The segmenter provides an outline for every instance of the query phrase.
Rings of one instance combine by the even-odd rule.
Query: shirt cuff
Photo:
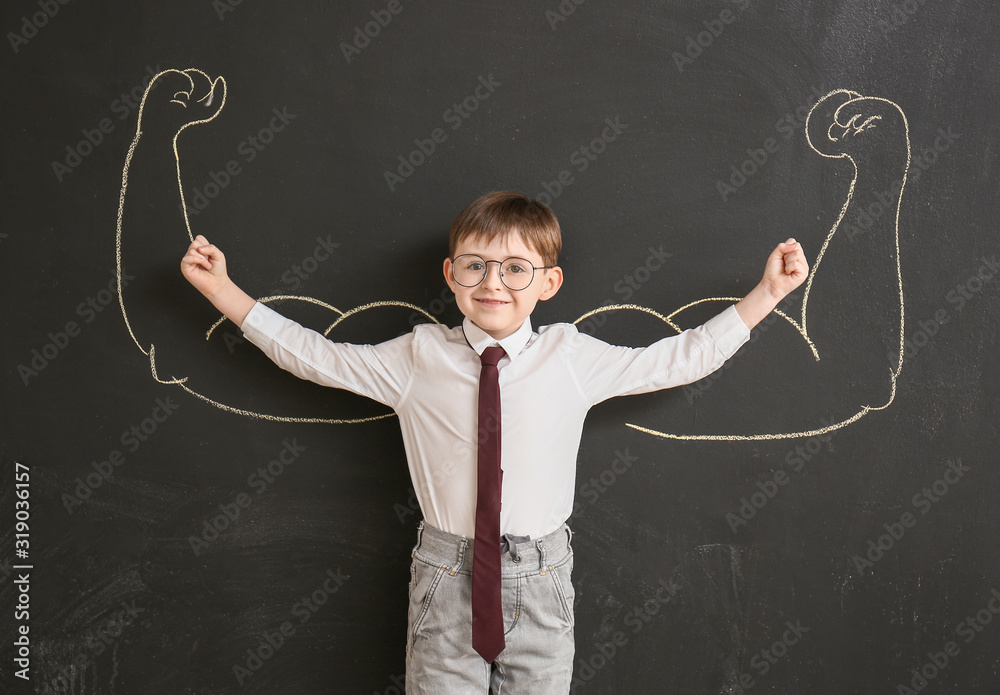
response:
[[[281,327],[288,319],[260,302],[256,302],[244,319],[241,329],[245,338],[258,347],[272,340],[279,331]]]
[[[737,311],[735,303],[716,316],[706,322],[705,326],[720,349],[727,357],[731,356],[745,343],[749,340],[750,331]]]

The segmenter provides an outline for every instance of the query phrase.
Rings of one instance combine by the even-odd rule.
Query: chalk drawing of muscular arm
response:
[[[828,232],[807,279],[799,313],[782,307],[775,311],[779,326],[766,349],[770,354],[787,350],[786,342],[820,366],[831,352],[833,364],[819,377],[812,401],[821,403],[813,414],[799,404],[785,409],[803,412],[801,423],[816,423],[819,411],[830,416],[819,426],[768,428],[761,417],[738,432],[709,432],[627,422],[628,427],[663,438],[706,440],[776,439],[809,436],[848,425],[871,411],[887,408],[893,400],[903,357],[903,297],[899,255],[898,211],[910,162],[908,126],[901,108],[886,99],[867,97],[848,90],[834,90],[810,110],[805,129],[809,146],[822,157],[845,160],[853,170],[840,214]],[[183,190],[178,139],[187,128],[208,123],[216,118],[226,103],[226,82],[196,69],[162,71],[151,82],[140,104],[136,134],[125,160],[119,204],[116,245],[120,303],[126,326],[137,347],[148,357],[152,377],[162,383],[175,385],[213,405],[234,413],[267,420],[297,422],[354,423],[394,416],[393,412],[368,417],[296,416],[233,405],[205,393],[181,361],[164,372],[164,355],[182,330],[176,316],[180,310],[190,319],[191,307],[205,305],[198,299],[179,307],[175,293],[186,291],[174,264],[162,262],[177,255],[176,239],[169,234],[143,233],[144,228],[185,227],[189,240],[194,239]],[[853,203],[883,190],[891,191],[890,208],[876,218],[861,240],[848,239],[839,229]],[[325,336],[348,317],[377,307],[398,306],[415,310],[436,321],[426,310],[405,302],[379,301],[344,311],[312,297],[282,295],[257,298],[262,304],[282,300],[311,304],[331,313]],[[599,312],[628,309],[653,315],[680,333],[685,315],[700,304],[738,302],[738,297],[712,297],[688,304],[666,315],[645,307],[630,305],[604,306],[582,315],[576,324]],[[869,321],[872,332],[888,336],[892,350],[886,367],[886,351],[874,351],[840,331],[841,339],[819,340],[823,326],[850,326],[852,332]],[[825,388],[847,386],[847,395],[838,412],[824,406]],[[205,321],[205,341],[219,335],[225,317]],[[768,389],[762,389],[764,403],[755,412],[781,411],[788,403],[766,403]],[[684,414],[698,413],[698,421],[714,422],[703,403]],[[860,373],[876,375],[859,386],[849,376]],[[685,420],[657,412],[656,420],[676,424]],[[822,266],[835,266],[839,272],[817,273]],[[775,375],[761,373],[762,381],[774,383]],[[845,277],[842,268],[849,268],[858,278]],[[143,310],[129,312],[135,298]],[[733,408],[720,396],[718,408]]]
[[[190,242],[194,240],[188,206],[183,192],[181,156],[177,141],[186,129],[214,121],[226,104],[227,86],[223,77],[211,78],[199,69],[167,70],[158,73],[151,81],[140,103],[136,133],[126,156],[122,178],[117,225],[116,252],[120,306],[129,335],[148,360],[154,380],[176,386],[217,407],[241,415],[274,421],[354,424],[394,416],[392,412],[365,417],[297,416],[243,407],[224,402],[240,390],[238,384],[216,395],[209,380],[192,375],[199,363],[191,352],[190,322],[181,316],[199,312],[205,305],[199,297],[185,303],[178,296],[190,291],[177,279],[178,271],[162,261],[176,255],[176,238],[170,234],[184,226]],[[376,307],[397,306],[414,310],[437,322],[425,309],[405,302],[379,301],[343,311],[316,298],[290,295],[276,295],[257,298],[262,304],[284,301],[310,304],[328,311],[325,336],[348,317]],[[204,324],[204,341],[220,340],[220,327],[227,319],[213,317]]]
[[[710,432],[721,412],[732,411],[738,393],[712,393],[712,399],[695,409],[681,399],[657,413],[657,419],[671,424],[669,431],[658,425],[625,424],[639,431],[669,439],[696,440],[759,440],[807,437],[828,433],[857,421],[870,412],[888,408],[894,400],[904,354],[904,296],[900,256],[899,215],[911,160],[908,122],[901,108],[887,99],[865,96],[850,90],[837,89],[823,97],[809,110],[804,133],[810,149],[824,158],[841,160],[849,165],[845,199],[837,217],[827,232],[808,276],[799,311],[776,309],[777,327],[769,328],[762,351],[772,355],[768,364],[758,365],[757,383],[749,390],[741,373],[742,389],[753,395],[744,405],[746,425],[740,431]],[[678,333],[682,330],[684,314],[702,303],[739,301],[739,297],[713,297],[692,302],[665,316],[644,307],[617,304],[587,312],[577,322],[596,313],[617,309],[633,309],[654,314]],[[800,356],[808,353],[816,364],[796,394],[783,365],[789,347]],[[725,391],[725,377],[707,384],[716,391]],[[730,361],[737,361],[755,352],[744,347]],[[844,229],[849,214],[862,225]],[[770,420],[780,419],[786,427],[774,428]],[[676,427],[686,420],[691,424],[687,432]],[[696,418],[707,424],[698,427]]]

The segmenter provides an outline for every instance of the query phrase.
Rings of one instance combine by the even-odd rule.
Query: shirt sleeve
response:
[[[656,341],[647,347],[636,348],[613,345],[579,332],[575,338],[576,348],[570,350],[572,366],[581,389],[593,405],[612,397],[645,393],[695,382],[714,372],[749,339],[750,332],[733,304],[701,326]]]
[[[402,399],[412,373],[414,331],[376,345],[333,342],[319,332],[305,327],[258,302],[254,305],[242,324],[244,337],[259,348],[277,365],[301,378],[326,386],[345,389],[395,408]]]

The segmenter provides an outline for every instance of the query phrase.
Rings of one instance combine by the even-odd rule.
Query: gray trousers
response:
[[[407,695],[567,695],[571,684],[574,650],[574,590],[570,579],[573,565],[572,532],[566,524],[542,538],[527,540],[505,538],[501,560],[501,586],[506,647],[490,667],[472,647],[471,576],[475,541],[443,531],[421,521],[412,554],[407,644],[406,691]]]

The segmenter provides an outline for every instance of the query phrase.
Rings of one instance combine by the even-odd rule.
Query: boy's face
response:
[[[531,313],[539,300],[544,301],[555,295],[564,280],[560,267],[535,271],[531,284],[526,289],[514,291],[507,288],[500,279],[498,263],[487,263],[488,271],[485,279],[478,286],[466,287],[455,282],[452,272],[452,259],[444,260],[443,272],[449,287],[455,294],[457,303],[462,313],[488,334],[498,340],[513,334]],[[470,237],[459,244],[455,252],[455,257],[465,254],[475,254],[487,261],[501,261],[513,257],[527,259],[535,268],[545,265],[540,255],[525,243],[519,234],[514,233],[504,242],[497,238],[487,245]]]

